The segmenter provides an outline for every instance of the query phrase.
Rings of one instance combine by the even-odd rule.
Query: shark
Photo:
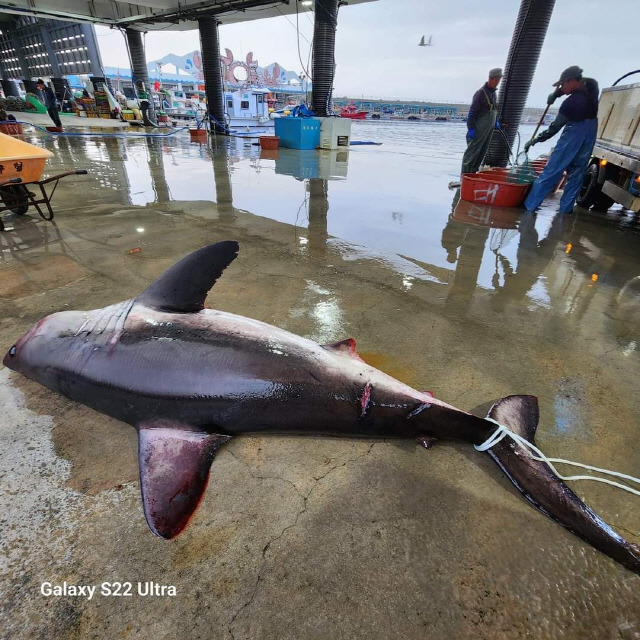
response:
[[[198,249],[169,268],[136,298],[91,311],[64,311],[45,316],[10,347],[3,360],[5,366],[71,399],[137,428],[141,495],[146,520],[153,534],[169,540],[183,531],[195,513],[205,491],[216,452],[232,438],[244,435],[287,434],[357,438],[415,439],[428,449],[437,441],[450,440],[480,445],[495,435],[498,424],[533,444],[540,414],[536,396],[512,395],[496,401],[485,418],[476,416],[411,387],[366,363],[359,355],[353,338],[324,345],[257,320],[206,307],[205,301],[212,287],[239,253],[238,242],[226,240]],[[640,546],[624,539],[577,496],[546,463],[535,457],[518,439],[506,438],[495,442],[486,452],[532,505],[625,567],[640,574]]]

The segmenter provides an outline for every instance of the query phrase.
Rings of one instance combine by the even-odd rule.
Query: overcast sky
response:
[[[520,4],[519,0],[454,0],[446,3],[441,0],[377,0],[369,3],[342,7],[339,12],[336,40],[336,73],[334,95],[412,100],[468,102],[474,91],[482,85],[490,68],[504,66]],[[552,84],[566,66],[578,64],[604,88],[625,73],[640,68],[640,47],[638,39],[639,0],[557,0],[527,103],[531,106],[543,106]],[[243,59],[250,50],[261,67],[277,61],[285,68],[299,73],[307,63],[313,31],[312,14],[300,14],[299,21],[300,62],[298,51],[298,32],[295,15],[220,26],[221,49],[229,48],[237,59]],[[146,35],[147,61],[158,59],[169,53],[181,55],[200,48],[198,31],[150,33]],[[97,26],[103,65],[129,67],[122,34]],[[433,47],[417,47],[421,35],[433,37]]]

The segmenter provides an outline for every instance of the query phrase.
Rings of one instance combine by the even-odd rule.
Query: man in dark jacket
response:
[[[489,71],[489,77],[484,86],[475,93],[468,113],[467,124],[467,148],[463,156],[461,173],[468,173],[477,171],[483,160],[489,145],[492,133],[497,124],[497,113],[496,90],[503,75],[501,68],[494,68]]]
[[[38,79],[36,83],[39,90],[44,94],[45,102],[45,106],[49,115],[56,126],[61,128],[62,124],[59,116],[58,107],[58,102],[54,92],[50,87],[46,86],[44,80]]]
[[[574,65],[564,70],[555,84],[556,90],[549,95],[547,102],[551,104],[562,95],[569,96],[563,103],[555,120],[547,129],[525,144],[524,149],[527,153],[532,145],[550,138],[564,128],[562,133],[545,168],[538,178],[524,204],[527,210],[534,211],[559,182],[565,169],[567,173],[567,180],[560,202],[559,211],[568,213],[573,211],[574,204],[588,168],[596,138],[599,86],[594,79],[582,77],[583,69]]]

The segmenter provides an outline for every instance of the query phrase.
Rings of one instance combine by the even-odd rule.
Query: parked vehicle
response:
[[[605,211],[616,202],[633,212],[640,213],[640,83],[616,86],[619,81],[631,74],[626,74],[610,87],[602,90],[598,112],[598,134],[591,161],[576,203],[585,208]],[[640,73],[639,70],[630,73]]]

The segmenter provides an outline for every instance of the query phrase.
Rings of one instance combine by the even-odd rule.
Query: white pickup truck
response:
[[[620,79],[613,86],[602,90],[598,112],[598,134],[590,165],[577,199],[577,204],[585,208],[605,211],[616,202],[633,212],[640,213],[640,83],[616,86]],[[639,70],[631,73],[640,73]]]

